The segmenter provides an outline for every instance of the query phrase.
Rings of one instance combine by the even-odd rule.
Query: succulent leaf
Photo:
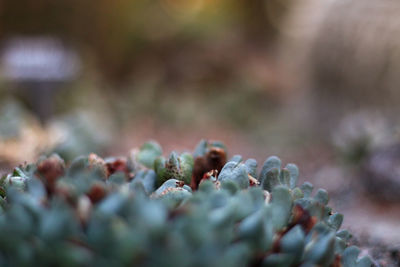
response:
[[[316,264],[320,264],[324,266],[328,266],[329,264],[333,262],[334,257],[334,253],[335,239],[334,233],[328,233],[323,235],[319,234],[306,246],[304,259],[311,262]]]
[[[180,163],[181,175],[182,179],[186,184],[190,184],[191,179],[193,170],[194,160],[191,154],[187,153],[184,153],[180,155],[179,159]]]
[[[293,256],[295,260],[296,261],[300,259],[303,253],[305,242],[305,235],[300,225],[297,225],[288,232],[281,238],[280,243],[280,247],[282,251],[282,252],[287,253]]]
[[[194,161],[192,156],[188,153],[184,153],[179,156],[174,152],[172,152],[167,160],[162,157],[156,158],[154,165],[154,169],[157,175],[156,186],[159,186],[169,179],[176,179],[182,181],[186,184],[190,184],[192,176]]]
[[[210,142],[207,140],[204,139],[200,141],[196,147],[193,153],[193,157],[195,158],[203,156],[208,152],[211,147],[213,147],[222,148],[226,153],[226,148],[224,144],[222,142],[216,141]]]
[[[231,180],[235,182],[240,187],[238,188],[244,189],[248,187],[249,186],[249,182],[247,168],[245,164],[234,162],[229,162],[222,168],[221,172],[218,177],[218,180],[222,182],[226,180]]]
[[[344,267],[371,267],[373,263],[369,257],[366,257],[358,258],[359,253],[360,255],[360,249],[355,246],[350,246],[344,250],[342,259],[342,263]]]
[[[272,211],[272,219],[274,226],[275,230],[282,229],[288,222],[292,209],[292,198],[290,192],[288,188],[283,186],[278,186],[273,189],[272,194],[272,199],[271,203]]]
[[[299,174],[299,170],[297,166],[294,164],[290,163],[286,165],[285,169],[287,169],[290,173],[290,188],[293,189],[297,185]]]
[[[351,238],[351,234],[347,231],[349,230],[344,230],[346,229],[338,231],[336,235],[340,238],[346,241],[347,241]]]
[[[245,161],[245,166],[246,164],[248,174],[249,174],[253,177],[257,177],[257,169],[258,165],[256,160],[251,158]]]
[[[313,190],[313,185],[311,183],[307,182],[305,182],[305,183],[301,185],[300,189],[301,189],[303,193],[305,198],[307,198],[311,197],[311,194]]]
[[[274,156],[270,156],[272,157],[267,158],[264,163],[259,177],[259,180],[262,181],[266,178],[267,173],[272,169],[275,168],[279,170],[281,169],[281,161],[278,157]]]
[[[290,189],[290,174],[289,170],[284,168],[280,172],[280,183],[284,185],[287,185]]]
[[[261,184],[263,189],[268,191],[271,192],[275,186],[280,185],[280,180],[279,176],[280,170],[277,168],[271,168],[266,174],[265,178],[261,180]]]
[[[293,255],[289,254],[279,253],[281,254],[274,254],[270,255],[263,261],[262,266],[265,267],[284,267],[291,266],[294,260],[293,257]]]
[[[330,216],[328,221],[329,225],[335,229],[336,231],[339,230],[340,227],[343,221],[343,215],[339,213],[336,213]]]
[[[243,159],[241,155],[235,155],[228,161],[238,163],[242,162]]]
[[[315,200],[319,203],[323,205],[327,205],[329,201],[329,199],[327,191],[323,189],[318,189],[318,190],[315,196],[314,197]]]
[[[162,155],[162,150],[161,146],[157,143],[153,141],[151,141],[144,144],[140,147],[140,149],[136,155],[136,160],[148,168],[153,168],[155,159],[160,156]]]
[[[155,189],[155,184],[157,176],[154,170],[140,170],[134,177],[131,182],[131,185],[133,185],[137,183],[142,183],[143,186],[146,193],[148,194],[152,193]]]

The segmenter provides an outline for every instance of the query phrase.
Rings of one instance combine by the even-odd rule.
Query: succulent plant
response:
[[[369,257],[358,258],[359,250],[352,246],[348,247],[349,232],[340,228],[343,218],[342,214],[334,213],[328,205],[328,196],[326,190],[320,189],[313,195],[313,186],[307,182],[297,188],[298,170],[294,164],[288,164],[282,170],[279,158],[271,157],[266,160],[257,176],[257,162],[252,159],[243,162],[241,157],[234,157],[223,166],[220,172],[207,169],[204,164],[207,160],[208,148],[202,152],[196,151],[187,164],[190,155],[172,153],[168,160],[154,159],[154,167],[137,157],[102,159],[94,154],[76,159],[67,167],[61,158],[55,155],[40,159],[37,164],[18,167],[0,180],[0,233],[0,266],[7,266],[304,266],[333,266],[358,267],[371,266],[372,262]],[[198,185],[194,190],[188,177],[193,172],[191,179],[195,179],[195,170],[204,172]]]
[[[154,166],[154,162],[156,158],[162,155],[162,150],[161,146],[157,143],[153,141],[149,142],[147,142],[141,146],[140,150],[136,153],[136,160],[140,163],[149,168],[151,168]]]
[[[176,179],[184,182],[189,185],[191,180],[192,175],[193,165],[194,164],[192,155],[188,153],[183,153],[178,156],[177,152],[172,152],[167,159],[161,156],[155,159],[154,164],[154,169],[157,175],[156,185],[161,186],[165,182],[170,179]]]

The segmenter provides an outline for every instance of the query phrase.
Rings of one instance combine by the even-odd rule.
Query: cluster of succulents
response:
[[[304,266],[371,266],[372,262],[368,256],[359,257],[359,248],[348,245],[349,232],[340,228],[343,218],[342,214],[334,213],[328,205],[328,196],[326,190],[320,189],[314,194],[312,185],[307,182],[297,188],[298,168],[292,163],[282,168],[280,159],[273,156],[265,161],[258,176],[257,163],[254,159],[243,160],[239,154],[226,161],[226,149],[221,143],[201,141],[193,153],[171,153],[167,159],[163,157],[161,147],[154,142],[145,143],[140,149],[132,151],[128,157],[102,159],[94,154],[79,157],[67,165],[57,154],[42,158],[35,164],[20,166],[0,180],[0,234],[0,266],[7,266]]]

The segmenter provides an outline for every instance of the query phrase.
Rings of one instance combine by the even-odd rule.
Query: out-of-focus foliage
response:
[[[119,0],[113,1],[101,0],[94,3],[89,1],[67,0],[54,1],[48,0],[35,1],[31,0],[14,1],[6,0],[0,4],[0,40],[17,35],[48,35],[60,37],[90,56],[94,57],[106,76],[114,81],[118,81],[127,76],[141,64],[168,64],[171,56],[179,54],[182,49],[192,46],[194,52],[198,42],[211,42],[229,38],[235,35],[243,35],[250,40],[270,40],[275,34],[276,23],[280,21],[284,13],[279,1],[274,0],[236,1],[220,0],[216,1],[204,0],[183,1],[179,0],[158,0],[154,1],[140,0]]]
[[[400,63],[400,37],[399,18],[400,5],[398,1],[387,0],[377,1],[373,0],[359,1],[334,1],[298,0],[289,15],[289,19],[284,30],[287,34],[285,39],[280,45],[282,52],[282,58],[291,73],[297,73],[291,85],[297,89],[310,89],[308,97],[314,101],[309,115],[318,120],[318,127],[331,130],[346,113],[366,109],[384,111],[392,120],[397,120],[400,95],[398,91]]]
[[[376,115],[366,112],[359,112],[344,117],[333,134],[333,144],[342,157],[347,163],[356,164],[362,164],[369,154],[375,150],[394,143],[395,142],[394,129],[382,116]]]
[[[99,118],[94,115],[83,112],[78,112],[67,115],[63,117],[57,117],[50,121],[45,125],[41,124],[28,110],[24,109],[20,103],[11,99],[6,99],[0,109],[0,162],[7,165],[12,164],[12,165],[34,160],[41,154],[55,152],[59,154],[66,160],[70,160],[81,154],[93,152],[96,153],[104,152],[110,142],[110,138],[112,134],[104,116],[103,115],[101,124]]]
[[[36,119],[16,101],[8,98],[7,100],[3,101],[0,110],[0,163],[13,164],[17,164],[26,161],[35,160],[38,155],[51,147],[55,144],[55,135],[42,127],[37,119]]]
[[[70,160],[82,154],[89,153],[100,153],[106,150],[109,145],[110,145],[112,133],[107,119],[103,117],[101,119],[93,114],[87,113],[82,111],[66,115],[67,116],[55,118],[49,125],[50,131],[57,137],[55,145],[46,151],[49,153],[57,153],[65,159]]]
[[[74,84],[68,83],[65,90],[54,90],[54,115],[77,108],[103,110],[117,123],[118,132],[149,118],[157,124],[168,125],[172,128],[197,126],[203,128],[207,125],[217,124],[238,129],[263,137],[265,132],[265,122],[274,129],[279,129],[274,124],[283,121],[274,113],[284,97],[279,90],[279,76],[271,62],[273,55],[272,45],[280,29],[280,25],[292,1],[262,0],[249,1],[207,0],[183,1],[175,0],[135,1],[125,0],[109,1],[101,0],[96,2],[60,0],[56,2],[47,0],[38,1],[26,0],[19,1],[5,0],[0,4],[0,40],[5,42],[9,38],[21,36],[26,37],[48,36],[61,39],[68,49],[74,49],[81,57],[82,67],[78,81]],[[14,84],[2,84],[0,89],[15,95]],[[23,98],[31,98],[35,91],[22,91]],[[281,136],[273,132],[272,136]]]
[[[333,143],[338,152],[341,159],[354,169],[358,179],[358,183],[364,187],[371,197],[384,201],[397,202],[400,200],[398,193],[400,189],[400,173],[398,168],[400,151],[398,129],[382,117],[366,112],[360,112],[348,116],[343,119],[333,137]]]

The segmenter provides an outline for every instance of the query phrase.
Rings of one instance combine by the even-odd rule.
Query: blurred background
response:
[[[167,153],[173,149],[192,149],[201,138],[217,139],[227,143],[232,155],[237,153],[263,161],[268,156],[277,153],[285,162],[296,162],[302,171],[303,181],[308,180],[330,192],[333,206],[345,214],[345,225],[364,237],[357,241],[384,263],[400,259],[396,253],[400,240],[400,146],[398,116],[400,100],[400,3],[392,0],[251,0],[151,0],[80,1],[76,0],[1,0],[0,9],[0,172],[7,172],[15,165],[36,160],[40,154],[56,152],[68,160],[78,155],[93,152],[103,155],[122,155],[149,139],[157,139]]]

